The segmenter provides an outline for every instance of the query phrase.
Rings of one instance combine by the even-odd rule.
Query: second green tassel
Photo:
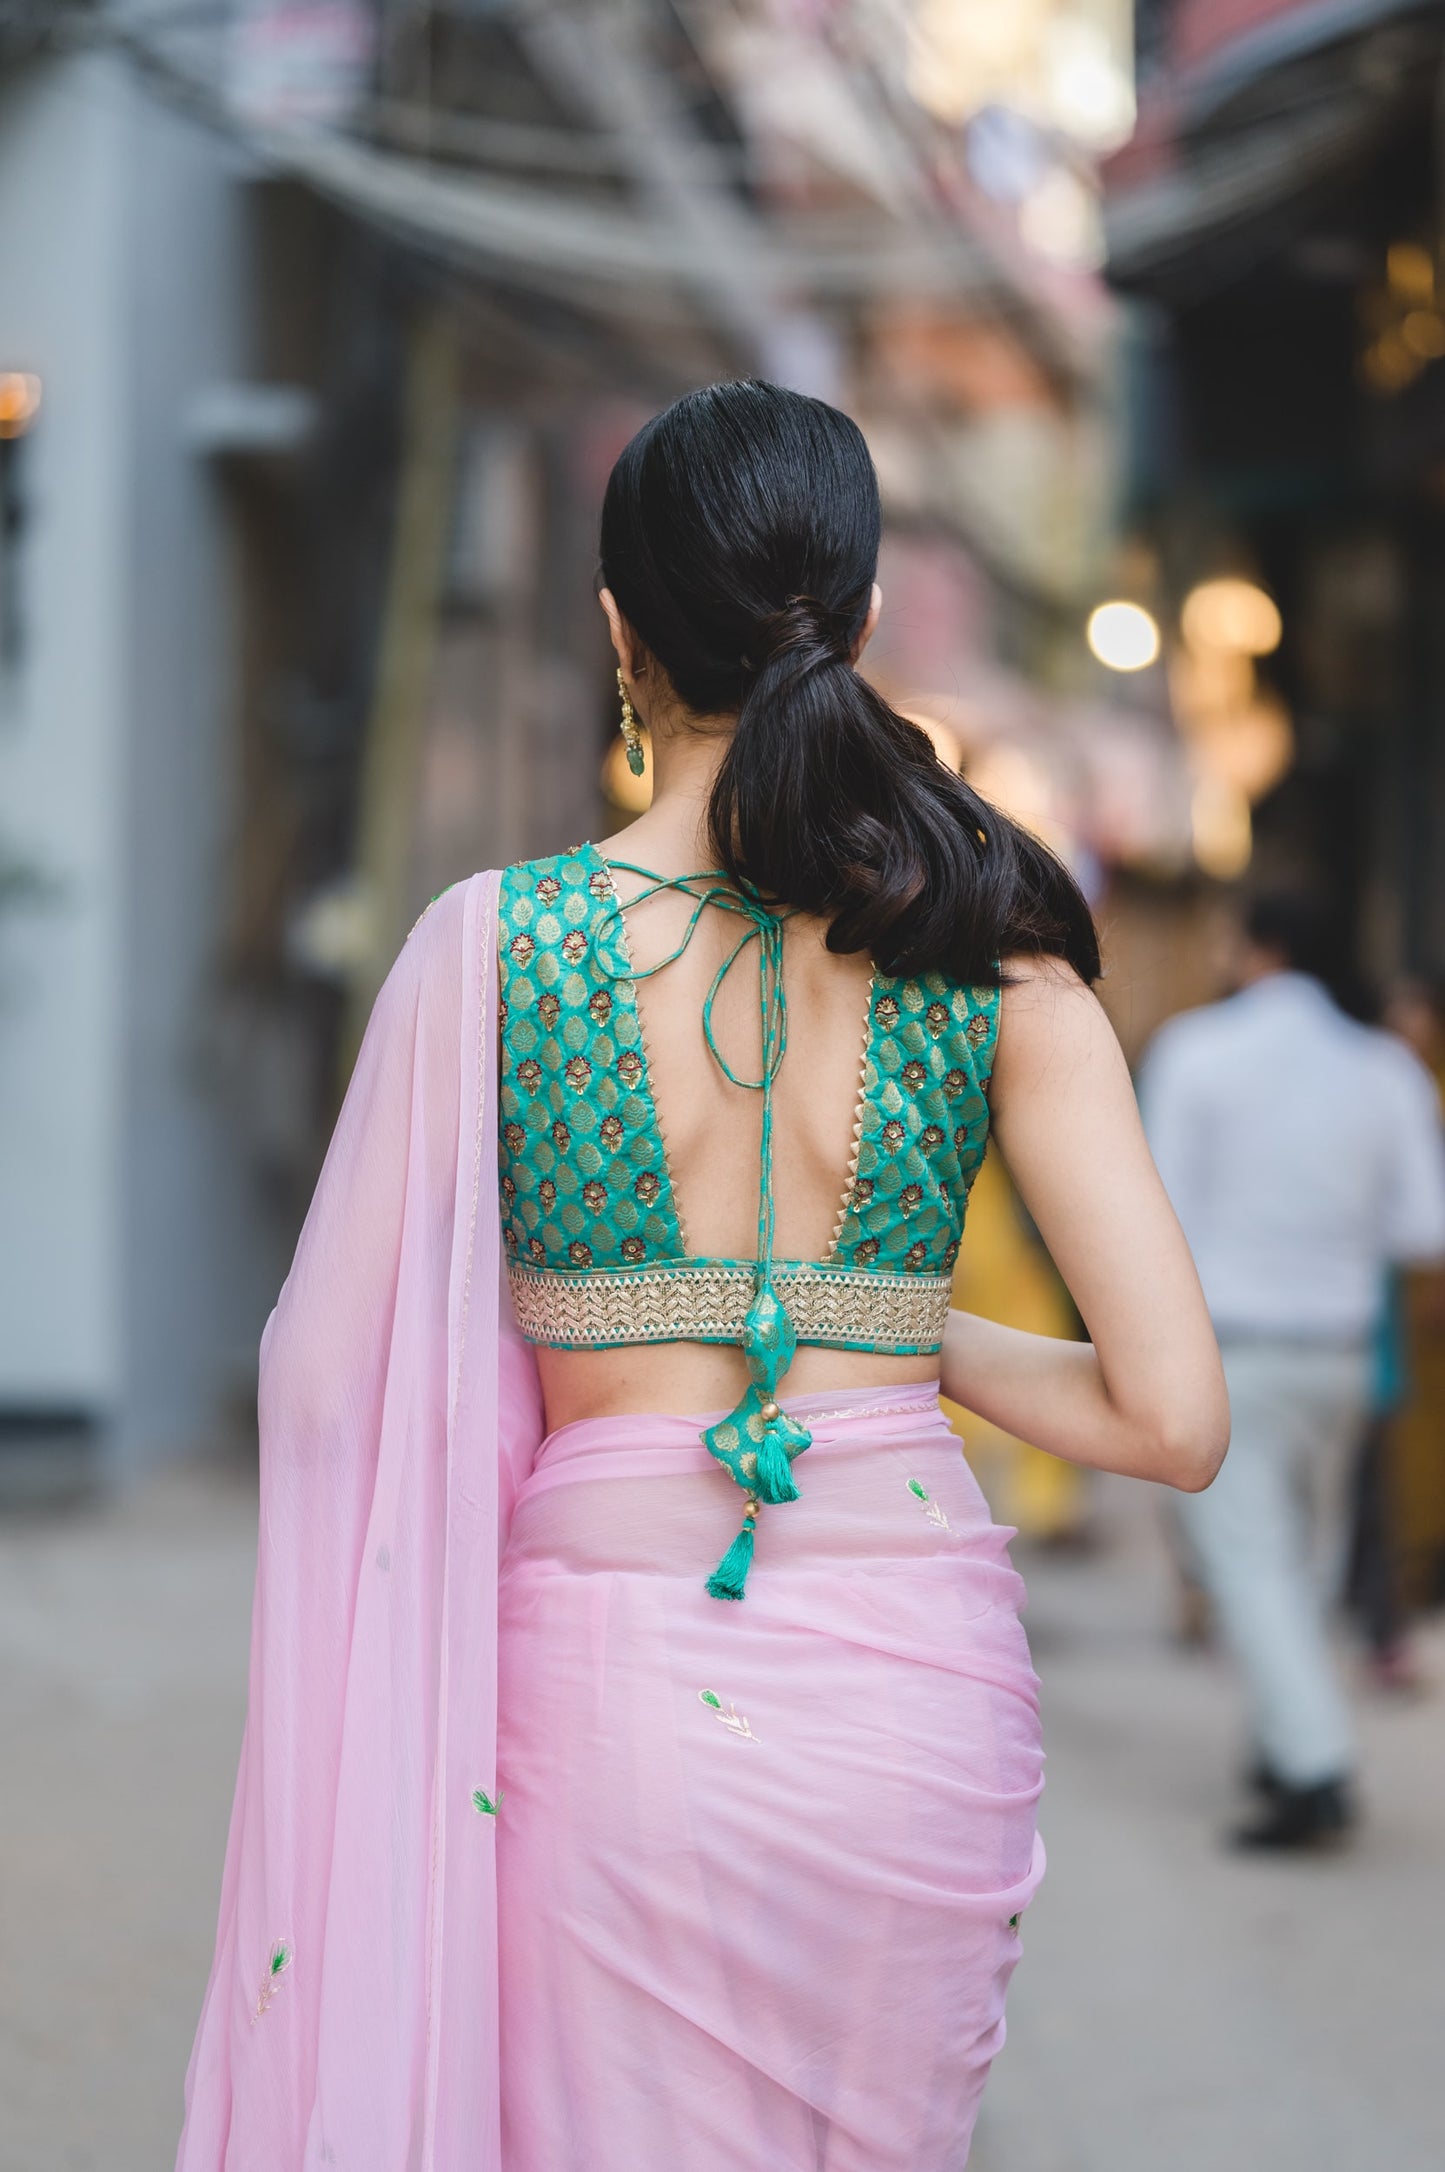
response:
[[[745,1513],[745,1521],[707,1582],[706,1588],[710,1596],[720,1600],[736,1601],[744,1598],[747,1576],[754,1556],[756,1501],[749,1500]]]

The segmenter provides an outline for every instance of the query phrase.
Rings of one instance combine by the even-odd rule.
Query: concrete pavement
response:
[[[1223,1853],[1217,1835],[1243,1805],[1234,1782],[1243,1759],[1238,1701],[1223,1661],[1174,1650],[1160,1634],[1171,1613],[1155,1489],[1108,1481],[1102,1500],[1114,1540],[1108,1555],[1080,1561],[1020,1559],[1030,1585],[1029,1629],[1043,1686],[1049,1777],[1042,1820],[1050,1871],[1027,1920],[1026,1950],[1010,1999],[1010,2038],[986,2093],[970,2172],[1432,2172],[1445,2168],[1445,1635],[1434,1627],[1424,1648],[1436,1695],[1415,1704],[1361,1700],[1367,1818],[1355,1846],[1338,1856],[1272,1861]]]
[[[1213,1835],[1230,1811],[1238,1742],[1231,1684],[1217,1661],[1179,1655],[1162,1640],[1166,1591],[1149,1490],[1109,1485],[1102,1504],[1116,1543],[1089,1560],[1028,1560],[1031,1634],[1044,1683],[1050,1759],[1044,1826],[1051,1871],[1029,1917],[1011,2008],[1011,2037],[986,2096],[971,2172],[1438,2172],[1445,2162],[1445,1965],[1445,1635],[1430,1640],[1439,1696],[1416,1706],[1365,1706],[1372,1816],[1356,1851],[1336,1859],[1272,1865],[1222,1856]],[[122,1501],[0,1526],[0,2172],[166,2172],[173,2158],[183,2071],[208,1959],[240,1723],[254,1533],[254,1495],[245,1473],[172,1469]]]
[[[0,1524],[0,2172],[168,2172],[174,2161],[184,2070],[213,1938],[223,1842],[239,1743],[255,1532],[255,1492],[245,1473],[174,1470],[117,1503]]]

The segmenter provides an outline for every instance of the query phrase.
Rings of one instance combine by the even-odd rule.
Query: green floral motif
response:
[[[969,1191],[985,1154],[989,1123],[987,1096],[998,1023],[999,990],[988,986],[968,987],[933,972],[914,979],[876,975],[859,1105],[860,1128],[854,1186],[830,1258],[842,1267],[912,1273],[945,1271],[956,1256]]]
[[[501,969],[505,1002],[500,1089],[503,1174],[513,1181],[503,1213],[504,1236],[511,1256],[560,1271],[610,1270],[684,1255],[685,1247],[652,1099],[633,983],[603,937],[612,884],[591,847],[508,869],[501,887]]]
[[[503,1797],[502,1793],[499,1789],[495,1799],[482,1788],[478,1788],[473,1791],[471,1798],[472,1804],[479,1814],[494,1817],[498,1816]]]
[[[276,1941],[271,1950],[266,1975],[256,1998],[252,2018],[253,2022],[263,2017],[269,2009],[275,1997],[281,1978],[291,1965],[293,1953],[290,1943],[283,1939]]]
[[[505,871],[500,898],[503,1013],[500,1103],[506,1244],[514,1259],[558,1273],[579,1273],[578,1245],[586,1249],[580,1272],[685,1264],[689,1256],[653,1098],[632,970],[610,872],[590,843],[562,855],[521,863]],[[827,1263],[846,1270],[939,1275],[953,1266],[970,1186],[984,1155],[989,1125],[987,1094],[998,1021],[999,990],[963,985],[937,973],[908,978],[877,973],[873,981],[859,1105],[858,1149],[846,1206]]]
[[[720,1696],[710,1688],[698,1691],[699,1700],[713,1712],[725,1729],[739,1739],[759,1742],[759,1738],[753,1733],[748,1720],[737,1712],[735,1704],[730,1701],[725,1706]]]
[[[940,1530],[951,1533],[951,1526],[942,1505],[931,1497],[921,1483],[911,1477],[907,1482],[909,1491],[924,1505],[927,1520]]]

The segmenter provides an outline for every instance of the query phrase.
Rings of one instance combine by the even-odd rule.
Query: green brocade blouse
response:
[[[668,879],[617,861],[644,884],[634,903],[667,889],[694,901],[681,941],[649,974],[678,957],[708,907],[736,914],[741,930],[704,1003],[703,1032],[725,1076],[763,1095],[758,1247],[754,1259],[709,1259],[689,1255],[650,1082],[622,908],[609,863],[590,845],[506,870],[500,898],[501,1012],[500,1152],[503,1228],[516,1321],[532,1342],[583,1349],[680,1340],[739,1344],[751,1379],[740,1406],[702,1436],[748,1497],[743,1529],[708,1586],[719,1597],[741,1597],[759,1503],[797,1499],[790,1467],[811,1436],[777,1404],[777,1390],[799,1343],[890,1354],[926,1354],[940,1349],[969,1190],[985,1153],[999,988],[963,986],[937,973],[908,978],[873,973],[852,1152],[831,1243],[820,1261],[777,1260],[773,1253],[772,1086],[786,1051],[787,1007],[781,967],[785,918],[717,872]],[[759,1078],[739,1078],[712,1037],[712,1003],[728,970],[757,944],[763,1057]]]

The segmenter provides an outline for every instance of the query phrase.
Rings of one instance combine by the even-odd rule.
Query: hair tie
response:
[[[783,607],[764,618],[759,626],[760,642],[754,645],[760,662],[745,654],[740,660],[743,669],[753,672],[778,658],[798,654],[805,669],[847,660],[852,625],[851,614],[841,612],[811,596],[801,593],[788,597]]]

